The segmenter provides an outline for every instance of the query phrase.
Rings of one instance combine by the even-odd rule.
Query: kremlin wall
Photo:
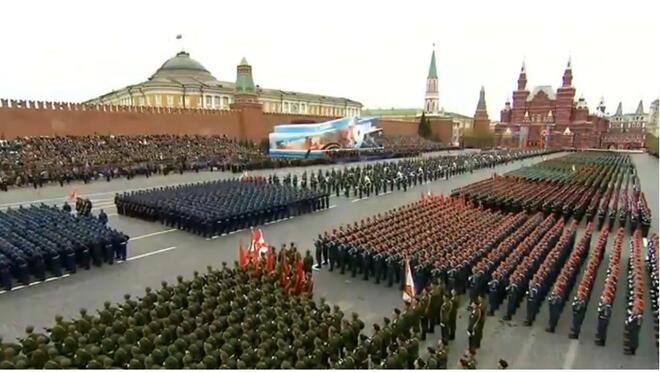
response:
[[[8,139],[26,136],[86,135],[101,134],[128,135],[149,134],[181,134],[224,135],[259,141],[267,137],[275,124],[298,122],[320,122],[332,119],[326,116],[319,116],[299,114],[264,113],[259,104],[242,105],[237,103],[229,110],[167,108],[103,105],[91,105],[75,103],[28,101],[0,99],[0,136]],[[379,124],[387,135],[416,135],[418,122],[381,119]]]

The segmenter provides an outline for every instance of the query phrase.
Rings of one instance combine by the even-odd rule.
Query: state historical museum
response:
[[[513,91],[513,102],[506,102],[505,107],[501,111],[500,122],[495,124],[495,132],[500,146],[517,147],[554,147],[595,148],[600,146],[601,136],[608,130],[608,121],[605,115],[605,106],[602,100],[594,113],[590,113],[584,98],[575,100],[576,91],[572,84],[572,69],[570,59],[562,77],[562,86],[555,91],[551,86],[536,86],[531,91],[527,89],[527,78],[526,69],[523,63],[518,80],[517,90]]]

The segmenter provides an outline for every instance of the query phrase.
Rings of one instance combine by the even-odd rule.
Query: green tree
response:
[[[422,113],[422,115],[420,119],[418,130],[418,134],[420,137],[428,139],[431,135],[431,130],[430,123],[429,119],[425,117],[425,113]]]

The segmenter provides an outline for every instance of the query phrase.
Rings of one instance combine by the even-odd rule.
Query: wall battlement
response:
[[[221,110],[190,108],[173,108],[165,107],[108,105],[47,101],[22,100],[8,99],[0,99],[0,109],[27,110],[43,110],[66,111],[83,111],[106,112],[122,112],[157,114],[187,114],[210,115],[230,115],[232,110]]]
[[[238,105],[230,110],[191,109],[105,105],[98,105],[64,102],[6,99],[0,99],[0,136],[8,139],[27,136],[85,135],[104,134],[127,135],[166,134],[178,134],[225,135],[259,141],[267,137],[274,125],[304,120],[318,122],[330,120],[335,117],[303,114],[264,113],[260,105]],[[385,134],[416,134],[416,126],[411,122],[380,120]]]

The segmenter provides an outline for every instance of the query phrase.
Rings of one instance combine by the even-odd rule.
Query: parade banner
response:
[[[409,260],[405,260],[405,283],[402,297],[404,301],[409,303],[413,301],[412,300],[416,295],[415,285],[412,273],[410,266]]]
[[[274,126],[273,132],[269,134],[270,156],[295,157],[323,157],[325,151],[334,150],[368,148],[374,148],[379,146],[374,137],[382,133],[382,129],[377,127],[378,118],[373,118],[347,117],[322,123],[302,124],[283,124]]]

